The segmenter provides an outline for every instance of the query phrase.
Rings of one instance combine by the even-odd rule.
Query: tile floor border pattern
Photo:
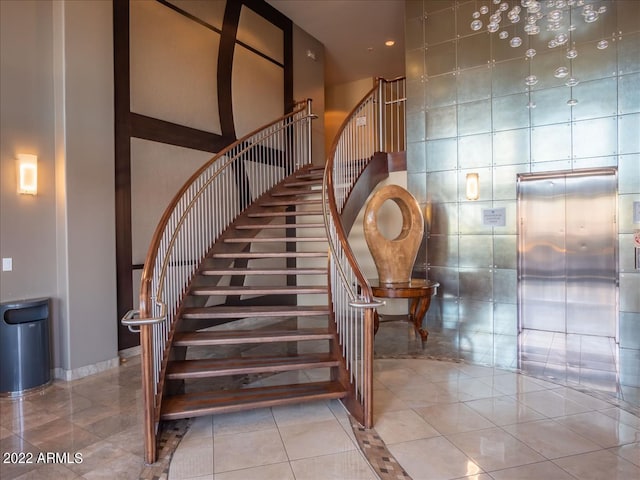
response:
[[[350,421],[355,437],[362,452],[373,469],[381,480],[411,480],[411,478],[394,457],[388,449],[385,443],[374,429],[367,429],[362,426],[351,416],[349,416]]]
[[[193,418],[163,422],[161,424],[161,431],[158,442],[158,459],[154,464],[146,465],[142,470],[139,477],[140,480],[166,480],[168,477],[171,460],[179,444],[193,423]]]

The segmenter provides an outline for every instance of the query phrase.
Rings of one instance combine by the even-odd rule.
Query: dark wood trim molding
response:
[[[132,112],[130,116],[131,122],[131,136],[152,141],[216,153],[234,141],[235,139],[169,122],[135,113]]]
[[[113,5],[114,49],[114,107],[115,129],[115,190],[116,256],[118,331],[118,350],[125,349],[139,344],[139,337],[120,324],[119,319],[133,306],[133,284],[131,264],[132,260],[131,197],[131,181],[130,148],[131,126],[129,119],[130,103],[130,69],[129,0],[114,0]]]
[[[235,128],[233,114],[232,89],[232,71],[235,43],[242,4],[241,2],[231,1],[227,1],[225,9],[223,24],[218,55],[217,76],[217,94],[222,136],[230,138],[236,138]]]
[[[294,86],[293,67],[293,23],[289,20],[284,28],[284,77],[284,90],[285,110],[286,114],[292,112],[294,108],[294,101],[293,90]]]
[[[399,152],[388,152],[388,172],[404,171],[408,170],[407,169],[407,164],[406,151]]]
[[[156,0],[156,1],[197,23],[204,27],[209,29],[217,33],[222,34],[221,30],[198,17],[192,14],[167,0]]]

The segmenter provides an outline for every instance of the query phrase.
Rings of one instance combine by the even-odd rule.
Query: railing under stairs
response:
[[[246,136],[223,150],[195,172],[176,195],[159,222],[149,248],[142,276],[139,310],[129,311],[121,322],[134,331],[140,331],[144,414],[145,461],[149,464],[156,460],[156,440],[167,364],[176,322],[179,317],[183,299],[200,264],[222,233],[251,203],[280,182],[295,170],[311,163],[311,100],[297,105],[293,112]]]
[[[346,118],[331,148],[325,170],[323,189],[323,211],[330,249],[330,300],[341,345],[358,405],[350,406],[350,412],[360,412],[356,417],[367,429],[373,425],[373,363],[374,309],[383,303],[374,298],[371,289],[349,245],[348,234],[357,211],[367,196],[361,194],[356,206],[348,205],[363,174],[369,165],[384,152],[389,153],[405,150],[405,78],[391,81],[378,79],[374,87]]]

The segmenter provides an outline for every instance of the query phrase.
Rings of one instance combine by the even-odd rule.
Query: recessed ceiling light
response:
[[[385,43],[385,45],[390,47],[391,46],[395,45],[395,41],[393,40],[387,40]]]

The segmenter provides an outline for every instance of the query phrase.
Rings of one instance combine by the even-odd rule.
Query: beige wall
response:
[[[323,113],[325,109],[324,70],[324,48],[323,44],[294,24],[293,31],[293,59],[294,81],[293,91],[294,101],[300,101],[310,98],[312,99],[312,111],[319,116],[312,123],[312,158],[314,164],[325,164],[325,147],[324,143],[325,121]],[[307,52],[311,52],[315,59],[308,56]]]
[[[1,165],[2,171],[1,256],[13,258],[13,272],[2,272],[0,294],[1,301],[43,296],[52,298],[52,342],[56,375],[65,378],[83,375],[82,368],[88,365],[109,366],[117,363],[115,295],[113,184],[113,79],[111,2],[27,2],[2,1],[1,82],[2,88]],[[15,192],[15,157],[16,153],[36,153],[39,157],[39,194],[35,197],[18,196]]]
[[[54,111],[52,65],[52,4],[36,1],[1,1],[0,6],[0,71],[2,75],[0,85],[0,170],[1,174],[0,247],[1,257],[13,259],[13,271],[0,273],[0,299],[4,301],[28,297],[49,296],[56,279],[55,248],[55,189],[54,142]],[[16,157],[18,153],[38,154],[39,179],[38,183],[39,191],[36,197],[16,194]]]
[[[67,245],[58,245],[59,256],[67,256],[67,283],[59,282],[58,289],[63,301],[62,320],[70,328],[63,345],[67,358],[63,360],[62,369],[75,371],[83,366],[112,361],[117,357],[115,289],[115,269],[114,152],[112,7],[110,2],[71,2],[55,3],[54,10],[62,8],[61,17],[54,20],[63,22],[64,42],[62,49],[63,61],[54,66],[63,79],[56,87],[56,95],[64,95],[63,100],[57,103],[63,117],[58,128],[64,131],[64,138],[58,134],[57,144],[64,144],[66,186],[64,200],[59,198],[58,207],[66,210],[66,224],[57,226],[58,230],[66,228]]]
[[[328,155],[332,143],[339,129],[346,117],[358,103],[375,84],[375,79],[371,78],[365,78],[358,80],[329,87],[326,89],[325,98],[326,105],[325,114],[325,148]]]

